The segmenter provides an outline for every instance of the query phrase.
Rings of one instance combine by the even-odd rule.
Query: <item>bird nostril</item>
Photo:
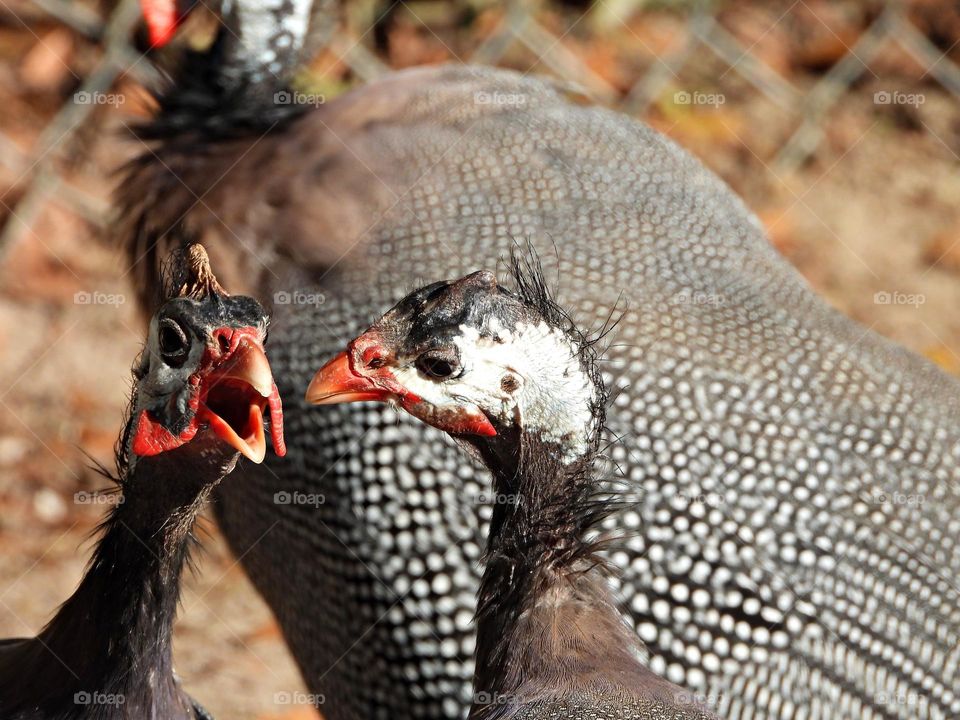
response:
[[[222,354],[226,354],[230,349],[230,337],[225,333],[220,333],[217,338],[220,350]]]
[[[386,361],[384,354],[379,347],[369,347],[364,350],[362,355],[363,365],[369,369],[378,369],[383,367]]]

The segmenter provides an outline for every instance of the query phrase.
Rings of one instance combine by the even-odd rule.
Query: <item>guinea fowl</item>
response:
[[[213,276],[202,249],[194,248],[175,287],[180,289],[152,318],[145,348],[133,369],[134,385],[130,413],[117,447],[118,484],[122,494],[102,526],[102,534],[84,579],[46,627],[34,638],[4,640],[0,646],[0,717],[4,720],[200,720],[210,716],[183,691],[172,667],[172,628],[179,596],[180,575],[189,558],[194,521],[215,486],[234,469],[240,454],[259,464],[265,456],[264,413],[268,413],[273,444],[278,456],[284,453],[281,404],[263,348],[268,317],[262,306],[250,297],[226,295]]]
[[[586,322],[601,323],[621,296],[626,312],[610,337],[609,384],[617,399],[611,431],[624,439],[614,451],[636,505],[618,509],[604,525],[638,532],[617,554],[616,597],[650,650],[650,668],[700,695],[716,697],[728,717],[874,715],[914,720],[917,706],[884,698],[923,698],[929,718],[960,718],[960,393],[957,380],[832,310],[768,243],[759,221],[721,181],[671,141],[631,118],[571,98],[554,82],[487,67],[432,67],[395,73],[322,105],[278,104],[311,33],[303,0],[291,4],[233,0],[211,51],[189,53],[161,93],[156,117],[139,132],[151,149],[131,164],[119,193],[120,236],[152,312],[157,264],[168,247],[202,239],[228,287],[275,299],[271,352],[289,423],[298,428],[286,462],[245,469],[215,506],[222,529],[252,579],[275,612],[311,692],[326,695],[326,718],[462,717],[470,700],[478,563],[487,534],[479,508],[458,502],[464,482],[479,495],[490,481],[484,468],[466,464],[441,436],[377,406],[308,407],[301,396],[320,358],[332,355],[421,277],[456,277],[496,263],[519,239],[530,240],[562,280],[558,299]],[[326,497],[320,507],[274,504],[275,493],[294,490]],[[183,12],[162,13],[152,1],[147,19],[162,40]]]
[[[591,535],[612,508],[597,469],[607,398],[592,341],[588,340],[549,295],[541,275],[515,266],[518,295],[503,290],[491,272],[477,272],[457,281],[433,283],[408,295],[318,372],[305,395],[309,403],[326,404],[375,400],[397,404],[415,417],[446,432],[477,454],[492,473],[494,502],[478,604],[476,664],[472,718],[635,720],[716,718],[696,704],[692,694],[654,674],[641,662],[642,644],[617,609],[607,581],[607,568]]]

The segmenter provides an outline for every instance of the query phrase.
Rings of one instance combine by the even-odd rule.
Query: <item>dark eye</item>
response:
[[[158,338],[159,348],[164,361],[171,366],[178,367],[185,361],[189,350],[189,341],[182,327],[172,319],[166,318],[159,323],[159,334]]]
[[[459,360],[455,351],[447,350],[438,350],[434,351],[429,351],[419,356],[416,361],[416,366],[420,372],[431,378],[444,379],[448,378],[456,374],[460,370]]]

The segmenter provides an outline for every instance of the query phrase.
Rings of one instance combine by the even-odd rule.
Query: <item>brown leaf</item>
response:
[[[941,233],[933,238],[924,249],[923,258],[926,263],[938,269],[954,273],[960,273],[960,229],[954,229],[953,231]]]
[[[35,92],[57,93],[75,79],[70,67],[74,46],[73,35],[65,28],[59,28],[42,35],[27,53],[20,64],[19,73],[21,81],[26,89]]]
[[[939,345],[928,348],[923,352],[924,356],[946,372],[955,375],[960,375],[960,357],[957,352],[945,345]]]

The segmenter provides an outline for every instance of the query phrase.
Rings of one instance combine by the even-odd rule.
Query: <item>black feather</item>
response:
[[[152,93],[159,109],[152,119],[131,129],[143,141],[164,140],[169,142],[197,144],[241,137],[255,136],[283,127],[310,107],[297,104],[274,102],[274,92],[282,92],[285,86],[281,83],[257,84],[246,81],[227,83],[223,75],[224,56],[229,37],[227,29],[222,27],[209,48],[201,51],[187,50],[176,67]]]

